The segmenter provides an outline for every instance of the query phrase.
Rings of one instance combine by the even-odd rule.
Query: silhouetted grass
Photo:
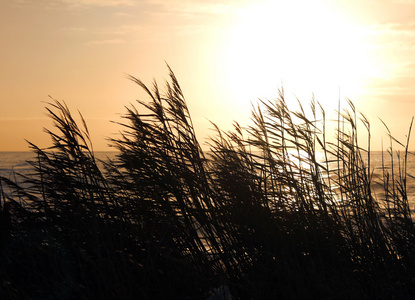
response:
[[[154,83],[150,89],[137,78],[129,77],[148,94],[149,99],[127,107],[119,135],[111,139],[110,144],[118,151],[115,159],[104,162],[104,168],[100,169],[91,144],[87,127],[82,117],[80,127],[65,104],[54,100],[46,108],[56,131],[45,130],[52,140],[51,148],[41,149],[29,142],[37,158],[31,162],[32,173],[18,178],[19,185],[4,177],[0,179],[13,193],[1,192],[1,210],[0,297],[15,299],[94,299],[102,298],[125,299],[206,299],[217,286],[228,286],[234,299],[333,299],[414,298],[415,230],[407,193],[407,167],[410,127],[407,140],[404,144],[390,136],[391,145],[385,153],[393,166],[389,170],[384,163],[382,177],[375,182],[370,159],[370,124],[363,115],[359,115],[350,101],[348,110],[338,111],[337,132],[327,133],[325,112],[315,100],[311,102],[311,116],[307,116],[300,103],[298,112],[287,108],[282,89],[277,100],[260,102],[253,110],[251,127],[243,128],[236,122],[233,131],[224,132],[214,125],[217,134],[210,139],[208,152],[204,153],[197,140],[184,97],[172,70],[164,92]],[[368,137],[368,149],[360,148],[358,140],[363,133]],[[404,148],[401,155],[396,156],[392,143]],[[375,194],[372,187],[377,183],[384,192]]]

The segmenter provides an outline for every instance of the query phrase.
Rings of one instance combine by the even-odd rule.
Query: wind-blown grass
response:
[[[338,113],[337,130],[333,133],[326,132],[325,111],[316,102],[311,102],[311,116],[307,116],[301,105],[299,111],[292,111],[287,107],[282,89],[276,101],[262,101],[253,110],[251,127],[243,128],[236,122],[233,131],[223,132],[215,124],[216,134],[209,142],[210,150],[205,153],[199,145],[185,100],[176,78],[170,69],[170,78],[163,93],[155,82],[150,89],[135,77],[129,77],[146,92],[150,99],[127,107],[119,135],[109,140],[118,155],[100,169],[91,144],[87,127],[82,117],[80,127],[65,104],[54,100],[46,108],[57,131],[46,130],[52,141],[51,148],[43,149],[28,143],[38,159],[30,161],[32,173],[19,178],[20,185],[2,177],[0,182],[15,191],[1,194],[1,234],[0,273],[2,298],[42,298],[190,299],[206,299],[215,287],[228,286],[234,299],[273,299],[394,298],[413,298],[415,231],[406,191],[409,133],[407,143],[400,143],[390,135],[391,146],[386,150],[393,165],[390,171],[385,167],[378,183],[385,193],[375,195],[372,188],[375,183],[370,162],[370,124],[363,115],[359,116],[351,101],[348,109]],[[358,122],[366,129],[369,147],[365,150],[358,145]],[[396,162],[392,142],[404,148]]]

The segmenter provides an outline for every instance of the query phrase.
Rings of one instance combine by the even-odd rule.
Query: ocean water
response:
[[[384,152],[383,155],[381,151],[376,151],[371,154],[371,169],[373,174],[373,178],[372,182],[379,182],[383,174],[383,168],[388,171],[391,175],[392,168],[391,158],[389,154]],[[407,159],[406,170],[406,188],[407,194],[411,209],[415,210],[415,154],[408,153]],[[403,153],[400,153],[400,157],[398,157],[397,153],[394,153],[393,162],[393,168],[394,174],[398,179],[399,175],[398,176],[399,172],[403,173],[404,167],[403,161],[404,161]],[[376,184],[372,184],[373,190],[376,196],[383,198],[383,187]],[[399,158],[401,162],[399,166],[398,162]],[[382,166],[382,155],[383,157],[383,167]]]
[[[13,171],[24,174],[30,172],[30,166],[26,161],[35,159],[34,154],[30,152],[0,152],[0,176],[2,176],[13,180],[14,178]],[[383,154],[384,168],[390,172],[391,172],[392,167],[389,154],[378,151],[371,152],[371,170],[373,174],[373,182],[379,181],[382,176],[382,156]],[[407,193],[411,208],[415,210],[415,155],[408,154],[407,167]],[[96,158],[104,161],[109,158],[114,158],[117,152],[96,152],[95,154]],[[379,185],[373,184],[374,197],[383,198],[382,189]],[[397,175],[399,168],[396,155],[395,154],[394,170]]]
[[[13,171],[24,174],[30,172],[30,165],[26,162],[29,160],[35,160],[35,155],[31,152],[0,152],[0,176],[7,177],[5,178],[14,179]],[[105,161],[108,158],[114,158],[117,152],[107,152],[101,151],[103,152],[94,152],[97,159]]]

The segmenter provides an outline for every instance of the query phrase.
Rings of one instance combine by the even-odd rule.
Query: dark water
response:
[[[14,179],[13,170],[20,173],[26,173],[30,171],[30,166],[27,162],[27,160],[31,160],[35,158],[33,153],[29,152],[0,152],[0,175],[10,179]],[[410,176],[415,176],[415,155],[409,154],[407,164],[407,193],[411,204],[411,208],[415,208],[415,179]],[[371,169],[373,173],[373,178],[375,182],[380,180],[382,176],[382,152],[378,151],[371,152]],[[96,159],[107,161],[108,158],[114,158],[117,152],[95,152]],[[383,152],[383,164],[385,169],[391,172],[391,160],[389,154]],[[374,184],[373,189],[376,197],[383,198],[382,191],[379,185]],[[396,174],[399,172],[399,167],[397,163],[397,156],[394,156],[394,170]]]
[[[26,162],[29,160],[33,160],[36,158],[32,152],[0,152],[0,176],[3,176],[7,178],[13,178],[13,171],[20,173],[26,173],[30,171],[30,165]],[[105,161],[108,157],[110,158],[114,158],[117,152],[94,152],[97,159]]]

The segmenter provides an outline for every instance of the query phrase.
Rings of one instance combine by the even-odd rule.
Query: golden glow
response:
[[[343,96],[352,97],[360,93],[365,79],[369,78],[376,71],[368,56],[369,47],[365,41],[365,31],[345,19],[329,7],[315,1],[305,0],[295,0],[293,1],[264,1],[245,6],[231,25],[226,39],[223,44],[222,66],[227,85],[231,87],[235,99],[244,99],[254,100],[258,97],[273,98],[277,96],[277,89],[282,86],[303,101],[308,101],[314,92],[316,98],[327,108],[331,102],[336,105],[340,89]],[[242,105],[244,110],[247,105]]]
[[[313,92],[328,114],[336,109],[338,98],[349,97],[372,122],[373,136],[384,134],[384,128],[378,121],[378,116],[387,123],[392,132],[406,132],[415,108],[415,76],[415,22],[414,5],[411,1],[305,0],[184,0],[115,1],[81,0],[31,1],[11,0],[5,2],[0,11],[0,17],[7,26],[0,27],[0,55],[3,59],[0,71],[0,150],[27,150],[24,139],[49,146],[49,139],[42,131],[42,126],[50,126],[50,120],[46,119],[43,107],[50,95],[59,100],[65,100],[72,110],[80,109],[85,118],[94,137],[95,150],[106,150],[107,138],[119,130],[106,127],[103,120],[117,120],[124,112],[123,107],[136,99],[145,100],[137,86],[126,80],[125,73],[137,76],[149,85],[155,76],[161,87],[167,75],[164,60],[172,67],[183,89],[198,135],[203,138],[212,134],[210,120],[223,129],[229,129],[233,120],[248,126],[252,103],[258,99],[278,97],[278,89],[283,86],[288,104],[297,96],[306,108]]]

